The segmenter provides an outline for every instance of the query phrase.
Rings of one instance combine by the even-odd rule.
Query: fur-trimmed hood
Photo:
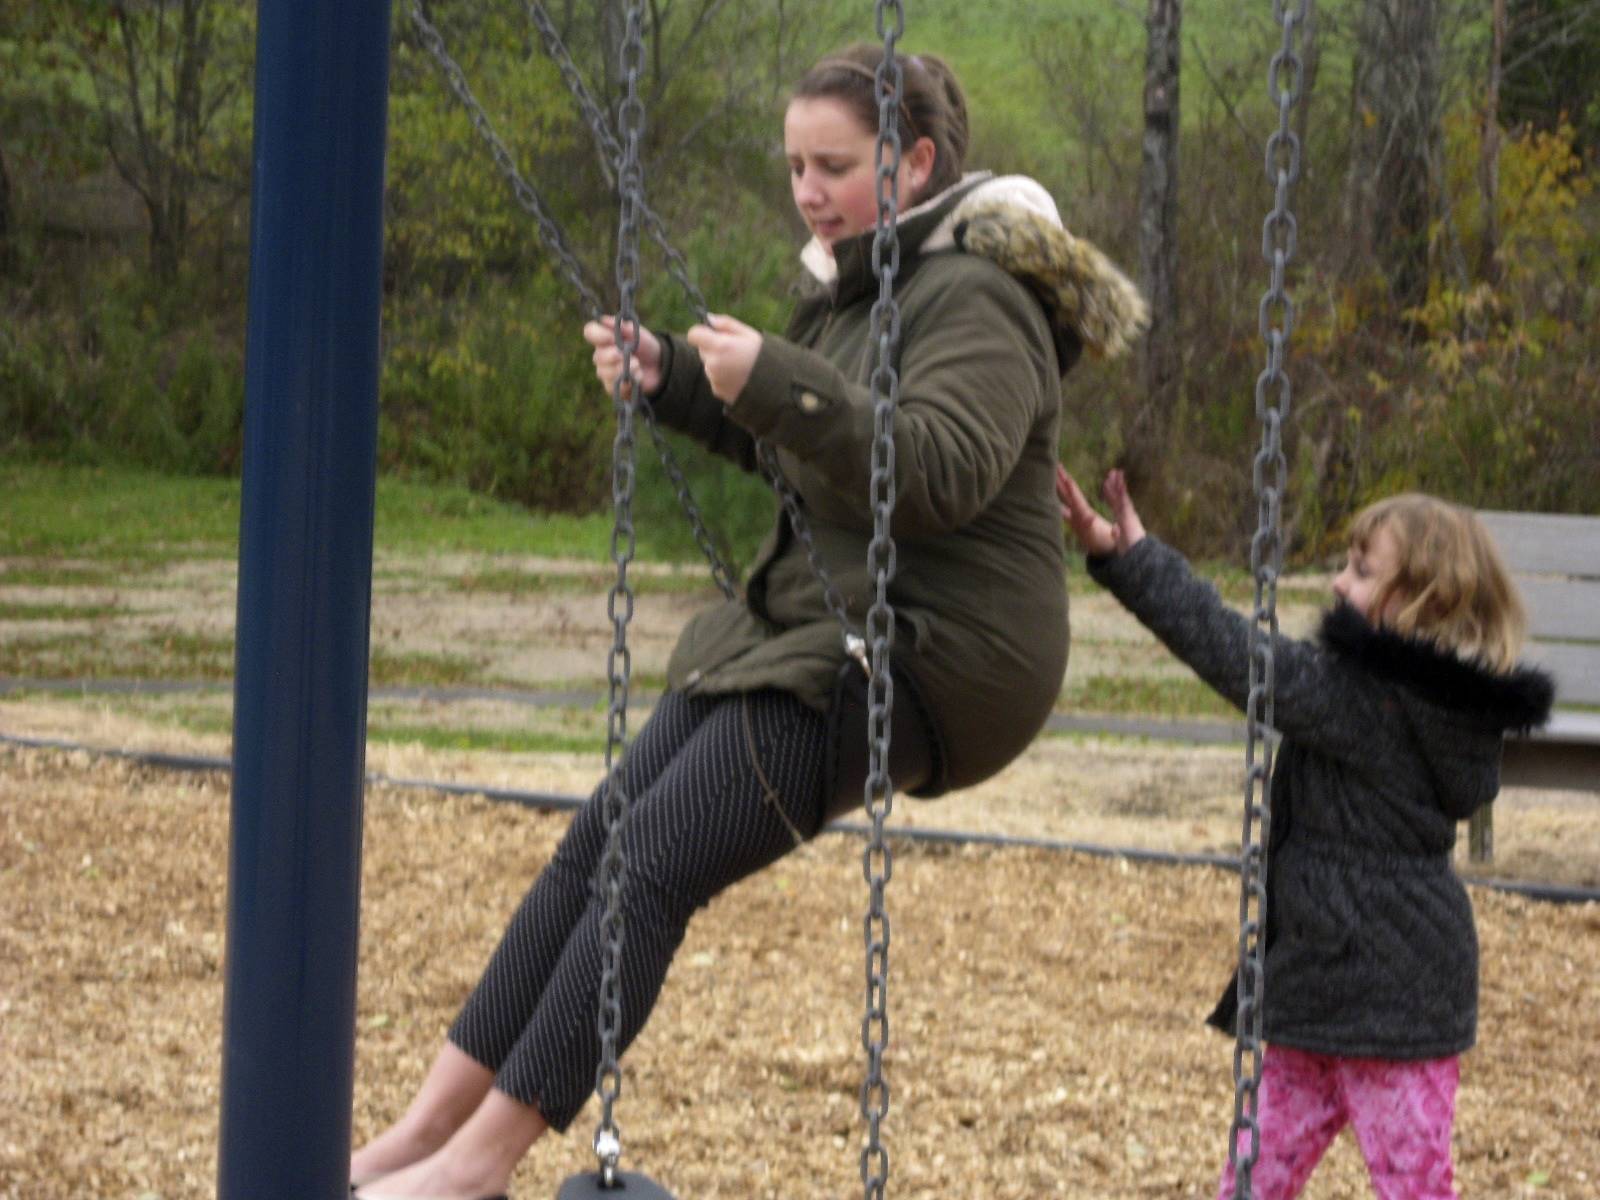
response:
[[[956,250],[988,258],[1032,289],[1044,308],[1059,341],[1084,348],[1094,357],[1113,357],[1124,353],[1149,324],[1148,306],[1134,284],[1093,244],[1067,231],[1051,196],[1039,183],[1025,176],[997,176],[983,172],[968,174],[959,184],[899,215],[900,226],[914,228],[920,218],[937,213],[936,221],[919,243],[924,254]],[[839,265],[820,240],[813,237],[801,252],[802,262],[818,281],[832,286],[839,277]],[[872,233],[856,238],[870,248]],[[1076,355],[1062,355],[1063,371]]]
[[[1527,731],[1548,721],[1554,696],[1553,679],[1544,671],[1525,665],[1500,674],[1481,662],[1466,661],[1431,641],[1371,626],[1353,607],[1340,603],[1324,615],[1318,640],[1333,654],[1379,680],[1395,685],[1384,707],[1406,731],[1426,763],[1440,807],[1461,820],[1492,799],[1500,784],[1498,767],[1502,734]]]
[[[1331,650],[1351,660],[1368,672],[1418,693],[1427,702],[1505,731],[1522,732],[1544,724],[1549,718],[1554,697],[1554,681],[1545,671],[1526,665],[1499,674],[1480,662],[1464,660],[1428,639],[1407,636],[1370,625],[1352,606],[1340,603],[1324,614],[1318,637]]]

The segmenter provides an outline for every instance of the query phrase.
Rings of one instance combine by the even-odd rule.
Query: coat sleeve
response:
[[[1196,576],[1184,556],[1149,534],[1124,555],[1089,559],[1089,572],[1207,684],[1243,712],[1248,702],[1250,620],[1224,604],[1214,587]],[[1281,635],[1273,638],[1274,726],[1287,737],[1340,760],[1361,762],[1383,741],[1383,707],[1375,693],[1377,685],[1366,675],[1340,663],[1318,644]]]
[[[936,287],[903,333],[899,363],[899,402],[894,420],[896,506],[892,525],[895,536],[922,537],[960,528],[975,519],[1001,490],[1017,464],[1046,400],[1046,381],[1056,369],[1049,331],[1041,308],[1023,286],[990,263],[962,263],[951,284]],[[867,511],[874,423],[870,387],[847,376],[823,356],[779,337],[767,336],[747,385],[727,414],[755,436],[767,439],[809,463],[840,496],[859,497],[864,516]]]
[[[662,385],[647,400],[661,423],[692,438],[716,453],[731,460],[748,472],[756,469],[755,439],[748,431],[729,418],[727,407],[712,392],[698,352],[678,335],[659,334],[665,360]]]

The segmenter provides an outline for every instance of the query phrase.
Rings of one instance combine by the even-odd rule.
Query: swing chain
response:
[[[648,398],[640,395],[639,406],[662,468],[673,488],[678,503],[689,522],[694,539],[708,565],[715,583],[725,598],[732,599],[738,595],[738,583],[735,569],[723,558],[691,492],[689,484],[658,423]]]
[[[586,122],[596,135],[596,148],[603,175],[609,187],[616,187],[616,172],[623,156],[622,148],[611,133],[606,115],[587,86],[566,48],[558,30],[548,12],[537,0],[525,0],[525,8],[530,22],[539,34],[547,56],[556,67],[564,84]]]
[[[891,668],[894,616],[887,589],[895,570],[895,546],[890,528],[894,505],[895,450],[892,431],[899,397],[899,379],[895,364],[901,318],[893,290],[900,259],[897,229],[899,202],[898,177],[902,153],[898,124],[903,82],[895,44],[905,30],[902,0],[876,0],[877,29],[884,42],[884,53],[875,78],[880,117],[874,157],[877,212],[871,264],[879,282],[879,293],[870,315],[877,352],[870,380],[874,425],[869,491],[874,533],[868,549],[868,566],[874,577],[874,597],[867,615],[866,630],[871,659],[867,706],[869,765],[863,799],[872,826],[862,863],[869,890],[869,906],[863,925],[866,957],[866,1001],[861,1033],[868,1066],[860,1097],[860,1108],[867,1125],[867,1139],[859,1159],[865,1200],[883,1200],[887,1185],[890,1159],[881,1139],[881,1125],[889,1110],[890,1087],[883,1070],[889,1037],[888,992],[890,925],[884,894],[892,873],[892,859],[884,828],[892,808],[893,787],[888,768],[893,690]]]
[[[556,258],[563,274],[580,297],[587,316],[592,319],[606,312],[596,289],[587,282],[585,269],[568,246],[561,228],[550,215],[541,195],[521,174],[483,106],[472,93],[462,68],[449,54],[439,30],[426,18],[419,0],[413,0],[409,11],[424,46],[437,62],[450,87],[467,112],[473,126],[483,138],[522,208],[534,217],[541,242]],[[653,411],[646,400],[640,406],[659,459],[720,591],[730,599],[738,593],[736,571],[723,559],[694,499],[685,476],[656,421]],[[694,297],[700,295],[687,275],[683,257],[667,240],[659,218],[640,196],[636,209],[646,228],[662,247],[674,278]],[[621,163],[622,151],[601,114],[600,121],[615,162]],[[580,102],[595,103],[579,77]],[[551,25],[548,36],[556,37],[555,47],[562,47]],[[548,16],[540,27],[542,35],[548,23]],[[703,298],[698,307],[704,312]]]
[[[607,602],[615,638],[607,660],[610,689],[606,756],[607,780],[603,809],[608,833],[598,881],[606,905],[600,922],[602,968],[597,1026],[602,1049],[595,1082],[602,1109],[594,1143],[605,1187],[614,1187],[621,1150],[620,1132],[613,1115],[623,1082],[617,1049],[622,1018],[621,977],[624,933],[623,908],[626,868],[623,840],[631,800],[625,771],[626,723],[631,660],[625,636],[635,603],[626,574],[636,546],[631,511],[634,475],[633,419],[638,391],[630,366],[641,336],[635,301],[640,276],[638,210],[643,198],[643,172],[639,154],[646,116],[638,92],[644,61],[642,0],[630,0],[626,7],[626,29],[620,57],[626,87],[618,118],[626,142],[617,172],[621,203],[616,271],[619,295],[617,334],[623,367],[612,392],[618,430],[613,445],[613,495],[615,518],[610,551],[618,573]]]
[[[603,111],[596,102],[560,36],[553,20],[539,0],[524,0],[528,15],[539,34],[547,55],[556,66],[564,83],[577,105],[592,133],[608,183],[612,181],[616,163],[621,161],[622,151]],[[709,310],[705,298],[690,276],[687,261],[679,250],[671,244],[660,216],[641,198],[639,212],[645,231],[663,253],[669,274],[680,287],[699,320],[705,320]]]
[[[755,439],[756,461],[778,497],[822,590],[825,606],[841,626],[847,650],[868,671],[863,639],[852,628],[842,596],[822,562],[799,499],[783,475],[775,450],[761,439]],[[617,162],[622,153],[603,111],[599,108],[567,50],[550,15],[538,0],[526,0],[527,12],[551,58],[589,126],[603,161]],[[648,427],[662,461],[695,530],[696,537],[724,594],[731,599],[737,592],[732,571],[723,563],[699,516],[684,480],[646,401]],[[646,231],[663,253],[669,274],[678,285],[698,320],[709,323],[709,304],[691,277],[685,257],[671,242],[659,215],[642,200],[638,209]]]
[[[1235,1197],[1250,1200],[1259,1144],[1258,1103],[1262,1069],[1268,853],[1270,841],[1270,793],[1274,767],[1275,669],[1273,649],[1279,630],[1275,600],[1284,554],[1281,520],[1288,471],[1281,435],[1291,406],[1291,382],[1285,368],[1296,308],[1284,285],[1287,268],[1296,250],[1297,229],[1289,198],[1301,171],[1301,145],[1289,121],[1301,90],[1302,61],[1297,51],[1298,32],[1307,12],[1307,0],[1298,0],[1293,9],[1283,0],[1274,0],[1273,13],[1282,30],[1281,46],[1271,59],[1268,75],[1269,96],[1278,109],[1278,127],[1267,139],[1265,154],[1266,177],[1274,189],[1274,207],[1263,223],[1262,253],[1272,272],[1259,307],[1259,332],[1267,347],[1267,362],[1255,385],[1255,409],[1262,426],[1262,443],[1252,465],[1253,485],[1258,501],[1258,527],[1251,543],[1250,558],[1255,587],[1249,639],[1249,689],[1246,709],[1247,743],[1240,867],[1241,873],[1233,1120],[1229,1131],[1229,1158],[1235,1170]]]
[[[563,275],[578,293],[589,311],[600,312],[603,306],[596,289],[588,282],[584,268],[567,245],[561,229],[549,212],[536,188],[522,176],[510,151],[495,129],[486,111],[472,92],[462,68],[449,54],[441,34],[425,14],[421,0],[411,0],[409,12],[423,46],[436,61],[452,91],[466,110],[472,124],[487,144],[496,163],[511,184],[518,203],[535,221],[540,238],[557,259]]]
[[[841,593],[821,558],[799,496],[783,475],[775,447],[763,439],[755,439],[755,448],[758,463],[780,501],[792,532],[800,542],[812,571],[821,587],[825,606],[841,627],[846,651],[870,677],[865,640],[854,631]]]
[[[535,216],[541,241],[561,261],[563,272],[579,294],[591,319],[605,310],[595,290],[584,282],[582,267],[567,246],[559,226],[550,217],[537,191],[522,177],[487,114],[468,87],[462,69],[450,56],[439,33],[422,12],[419,0],[412,0],[411,13],[425,44],[438,63],[526,210]],[[782,474],[775,451],[761,439],[755,439],[756,460],[779,499],[822,590],[825,605],[840,626],[846,651],[870,675],[865,642],[852,625],[842,596],[820,557],[799,497]],[[536,0],[526,0],[527,13],[591,130],[603,161],[619,164],[624,153],[605,116],[585,84],[546,9]],[[738,594],[737,574],[720,553],[648,401],[642,396],[639,405],[659,459],[720,591],[730,600]],[[636,202],[637,218],[664,255],[669,272],[700,321],[708,321],[710,307],[691,277],[684,257],[671,242],[661,219],[641,195]]]

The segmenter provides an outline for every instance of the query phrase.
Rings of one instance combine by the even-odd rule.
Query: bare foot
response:
[[[392,1125],[352,1154],[349,1179],[359,1186],[418,1163],[439,1151],[476,1111],[493,1085],[493,1070],[475,1061],[448,1041],[443,1044],[417,1094],[403,1115]]]
[[[446,1128],[429,1129],[416,1122],[401,1121],[390,1127],[351,1155],[350,1180],[359,1187],[418,1163],[432,1155],[445,1144],[453,1130]]]
[[[471,1200],[502,1195],[522,1157],[548,1127],[536,1108],[517,1102],[504,1093],[493,1089],[472,1115],[437,1152],[357,1190],[358,1200],[401,1200],[408,1197],[427,1197],[441,1200]]]
[[[464,1163],[461,1156],[445,1150],[387,1174],[367,1185],[361,1186],[355,1194],[357,1200],[396,1200],[425,1197],[429,1200],[474,1200],[503,1194],[509,1178],[500,1176],[484,1163]]]

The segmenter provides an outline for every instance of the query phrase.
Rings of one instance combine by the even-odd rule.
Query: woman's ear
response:
[[[932,175],[936,160],[936,149],[933,140],[925,136],[917,139],[909,153],[909,181],[913,193],[919,196]]]

